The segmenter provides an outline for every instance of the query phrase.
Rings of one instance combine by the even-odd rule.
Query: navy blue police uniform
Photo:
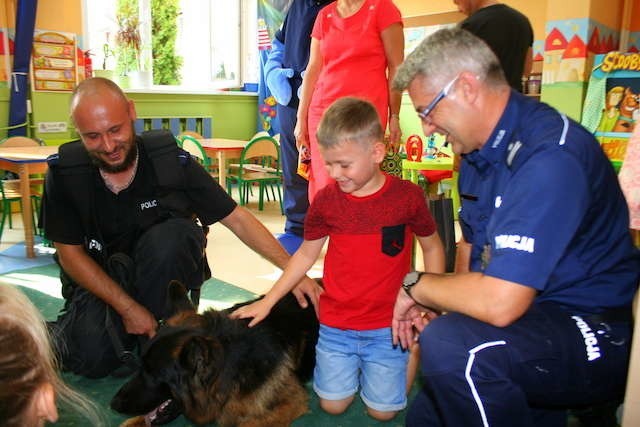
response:
[[[291,87],[291,101],[286,105],[277,104],[277,114],[280,126],[281,146],[281,153],[284,187],[283,206],[286,218],[285,227],[285,232],[298,236],[302,239],[304,219],[309,206],[308,197],[308,181],[297,174],[298,151],[296,145],[294,134],[297,110],[299,104],[298,91],[302,83],[302,72],[306,69],[309,57],[311,38],[310,34],[318,12],[325,6],[334,0],[294,0],[289,9],[282,26],[274,35],[284,46],[284,52],[282,64],[282,68],[291,68],[295,73],[289,80]],[[291,252],[289,247],[285,244],[286,249]]]
[[[135,176],[129,187],[115,195],[107,188],[96,167],[90,163],[80,141],[61,146],[59,157],[52,158],[46,179],[41,218],[46,237],[53,242],[83,246],[86,252],[139,303],[159,319],[167,317],[166,292],[169,282],[175,278],[191,289],[198,289],[210,274],[205,255],[206,237],[202,226],[214,223],[229,215],[236,207],[235,202],[188,153],[178,148],[172,135],[166,135],[170,144],[163,162],[151,157],[147,146],[139,136],[136,141],[139,158]],[[125,333],[121,320],[104,302],[77,284],[61,269],[65,305],[53,329],[64,368],[88,377],[103,377],[121,365],[123,351],[135,348],[136,338]],[[74,155],[68,153],[80,153],[77,160],[69,161]]]
[[[461,200],[460,223],[465,240],[472,245],[469,270],[534,288],[538,294],[529,310],[511,325],[499,328],[458,313],[446,314],[432,321],[419,337],[425,388],[418,395],[407,416],[408,426],[561,426],[566,424],[566,408],[621,399],[625,385],[631,330],[631,303],[640,275],[640,253],[632,244],[628,230],[628,211],[613,169],[594,137],[578,124],[550,107],[512,91],[508,104],[492,135],[482,148],[463,157],[459,181]]]

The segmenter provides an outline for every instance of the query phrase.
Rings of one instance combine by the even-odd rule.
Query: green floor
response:
[[[51,264],[7,273],[0,276],[0,282],[16,284],[24,291],[41,311],[46,320],[53,320],[62,305],[62,300],[56,296],[59,292],[58,270],[56,265]],[[299,427],[335,427],[394,426],[404,426],[404,412],[390,422],[376,422],[366,415],[364,406],[358,398],[347,412],[339,416],[331,416],[320,410],[317,399],[310,386],[306,385],[311,397],[310,412],[297,420],[292,425]],[[109,426],[117,426],[126,418],[110,410],[108,404],[111,398],[125,380],[112,378],[92,380],[65,373],[64,378],[67,383],[93,400],[101,407]],[[222,308],[252,298],[253,294],[243,289],[212,278],[203,287],[201,298],[201,306],[211,306]],[[61,407],[59,426],[86,426],[86,422]],[[181,417],[168,425],[169,427],[188,426],[192,425],[186,418]]]

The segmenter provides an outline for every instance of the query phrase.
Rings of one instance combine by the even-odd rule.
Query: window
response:
[[[177,32],[175,53],[183,59],[180,71],[181,81],[180,86],[186,89],[205,90],[238,87],[245,82],[258,82],[259,62],[257,44],[257,2],[253,0],[179,0],[179,12],[174,30]],[[116,12],[119,0],[104,0],[100,2],[85,0],[85,39],[82,47],[92,50],[94,70],[105,69],[115,70],[117,59],[114,54],[119,50],[116,44],[117,25]],[[138,0],[139,28],[141,38],[140,65],[141,71],[152,72],[151,31],[151,0]]]

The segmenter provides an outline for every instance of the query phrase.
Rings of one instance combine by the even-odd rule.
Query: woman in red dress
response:
[[[344,96],[360,97],[371,102],[376,106],[383,128],[389,130],[390,141],[398,143],[401,135],[398,116],[401,102],[401,93],[391,90],[390,83],[404,57],[404,37],[400,12],[391,0],[337,0],[320,11],[311,34],[310,58],[304,77],[297,116],[295,134],[298,147],[305,146],[311,151],[311,173],[309,179],[309,201],[313,201],[314,195],[331,180],[327,173],[317,145],[316,131],[322,115],[332,102]]]

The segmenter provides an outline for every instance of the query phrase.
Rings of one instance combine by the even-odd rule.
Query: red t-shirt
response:
[[[376,329],[390,326],[393,306],[404,275],[409,271],[412,249],[412,233],[421,236],[428,236],[436,232],[436,225],[427,206],[425,197],[421,188],[411,182],[387,175],[384,186],[377,193],[364,197],[356,197],[341,191],[336,183],[329,184],[319,192],[310,207],[305,220],[304,234],[305,240],[315,240],[329,235],[329,243],[325,258],[323,279],[325,291],[320,298],[320,321],[324,324],[336,328],[358,330]]]

